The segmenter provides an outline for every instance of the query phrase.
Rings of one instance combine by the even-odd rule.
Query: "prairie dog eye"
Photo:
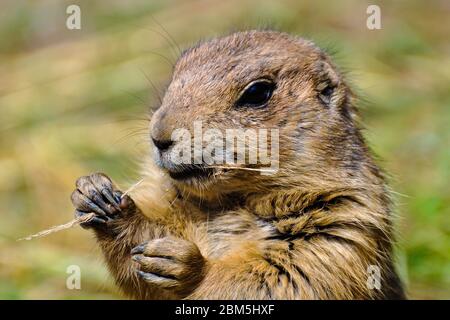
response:
[[[244,90],[240,97],[236,103],[238,107],[246,106],[253,107],[258,107],[262,106],[268,102],[271,97],[275,87],[274,83],[268,80],[262,79],[264,80],[257,80],[249,84]]]
[[[331,102],[331,99],[333,94],[335,90],[335,85],[333,85],[329,83],[323,83],[319,85],[317,89],[319,90],[318,94],[318,98],[324,103],[327,105]]]

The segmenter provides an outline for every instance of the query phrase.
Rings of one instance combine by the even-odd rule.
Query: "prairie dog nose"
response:
[[[150,136],[152,140],[154,145],[162,152],[167,150],[174,142],[172,139],[172,134],[171,129],[174,125],[167,115],[166,110],[161,110],[156,111],[152,118],[151,125]]]
[[[152,137],[152,140],[155,146],[162,152],[162,151],[166,151],[173,143],[173,141],[171,140],[158,140]]]

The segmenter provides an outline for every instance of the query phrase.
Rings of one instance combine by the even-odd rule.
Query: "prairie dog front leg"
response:
[[[155,292],[154,288],[138,277],[135,271],[138,264],[131,259],[131,250],[144,241],[154,238],[156,225],[143,215],[131,197],[122,193],[113,183],[109,177],[101,172],[78,178],[76,188],[73,192],[71,198],[75,208],[75,216],[77,217],[94,212],[96,216],[88,222],[81,225],[85,228],[93,230],[105,257],[108,267],[112,273],[118,286],[127,294],[133,297],[144,299],[171,298],[167,295]]]

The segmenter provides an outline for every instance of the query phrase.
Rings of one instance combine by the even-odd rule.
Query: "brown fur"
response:
[[[113,221],[110,226],[114,233],[95,230],[110,269],[118,284],[128,296],[141,299],[185,298],[190,299],[391,299],[404,298],[403,289],[394,269],[392,258],[393,239],[391,202],[382,174],[372,159],[358,128],[354,96],[341,75],[325,53],[308,41],[277,32],[248,31],[201,43],[185,52],[176,64],[173,76],[160,108],[152,117],[151,134],[161,140],[167,140],[175,128],[191,128],[194,120],[202,120],[212,128],[280,128],[280,169],[276,175],[262,175],[257,172],[217,169],[213,179],[206,181],[192,181],[185,183],[173,180],[163,171],[147,162],[145,170],[146,181],[130,195],[138,207],[128,206],[126,218]],[[134,271],[140,266],[131,259],[131,249],[145,241],[167,237],[189,241],[184,253],[177,252],[177,245],[161,245],[159,249],[178,254],[190,261],[179,272],[181,279],[191,279],[175,289],[161,289],[158,285],[143,281]],[[262,109],[239,109],[231,107],[242,89],[251,81],[265,76],[275,81],[276,89],[267,107]],[[380,266],[382,278],[380,290],[367,288],[368,265]],[[335,89],[329,101],[320,98],[319,93],[327,85]]]

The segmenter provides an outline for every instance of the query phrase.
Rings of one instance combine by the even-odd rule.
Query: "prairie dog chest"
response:
[[[204,241],[202,241],[202,248],[206,255],[212,258],[219,258],[225,255],[236,253],[250,246],[257,248],[263,244],[263,240],[275,234],[275,228],[269,223],[262,220],[255,216],[248,213],[232,212],[228,212],[216,217],[208,219],[202,226],[204,230]]]

